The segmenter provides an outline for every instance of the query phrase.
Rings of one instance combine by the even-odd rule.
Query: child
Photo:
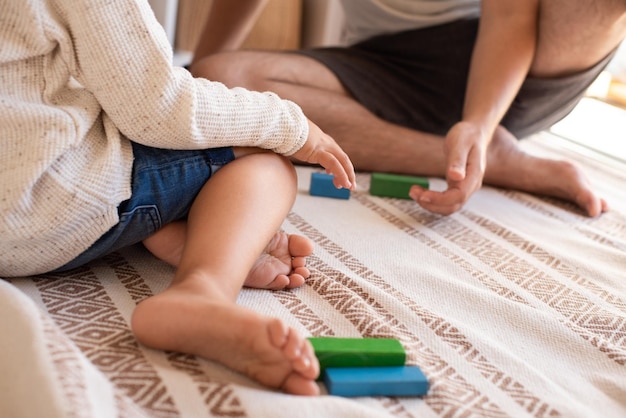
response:
[[[307,119],[296,105],[273,94],[234,89],[203,79],[194,79],[185,69],[172,67],[172,51],[146,0],[119,2],[100,0],[4,0],[0,6],[0,145],[0,277],[21,276],[71,269],[119,248],[142,241],[154,255],[178,267],[171,284],[165,291],[140,303],[132,315],[132,328],[139,341],[157,349],[181,351],[218,361],[264,384],[293,394],[316,395],[319,367],[309,342],[281,321],[242,308],[234,303],[242,286],[273,289],[300,286],[308,274],[304,259],[312,252],[312,242],[304,237],[277,232],[295,200],[296,172],[284,156],[322,165],[335,176],[336,187],[355,188],[355,174],[350,160],[337,144]]]

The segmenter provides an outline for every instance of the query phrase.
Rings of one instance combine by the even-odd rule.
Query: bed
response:
[[[429,379],[430,391],[423,397],[371,397],[345,398],[327,395],[322,384],[322,396],[309,398],[286,395],[263,387],[216,364],[189,355],[152,350],[137,344],[129,328],[129,318],[136,303],[164,288],[174,271],[138,245],[66,274],[0,280],[0,416],[5,417],[395,417],[626,417],[626,174],[624,162],[590,150],[548,131],[522,142],[528,151],[550,156],[562,156],[579,162],[602,194],[608,197],[613,210],[596,219],[585,218],[572,203],[484,186],[460,212],[446,218],[426,212],[408,200],[377,197],[368,193],[369,173],[358,173],[359,190],[347,201],[308,195],[310,175],[318,169],[298,166],[299,196],[283,227],[287,232],[307,235],[317,247],[309,262],[313,275],[302,288],[283,291],[243,290],[237,303],[267,314],[279,316],[308,336],[397,338],[407,351],[407,364],[419,366]],[[434,188],[444,187],[440,179],[430,179]]]

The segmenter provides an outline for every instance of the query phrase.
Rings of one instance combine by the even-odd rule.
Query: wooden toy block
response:
[[[370,185],[370,194],[377,196],[410,199],[409,192],[411,186],[418,184],[424,188],[429,188],[429,179],[424,177],[397,175],[382,173],[372,173]]]
[[[314,172],[311,174],[310,195],[328,197],[342,199],[349,199],[350,195],[350,189],[337,189],[333,183],[333,175],[324,173]]]
[[[325,369],[324,382],[329,394],[346,397],[369,396],[420,396],[428,393],[429,385],[427,378],[419,368],[414,366],[394,366],[396,367],[332,368]]]
[[[387,338],[347,338],[325,337],[310,337],[309,340],[314,348],[315,354],[319,361],[321,373],[327,368],[332,367],[357,367],[380,366],[404,366],[406,359],[406,353],[404,348],[398,340]]]

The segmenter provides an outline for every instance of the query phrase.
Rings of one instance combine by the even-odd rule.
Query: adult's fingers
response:
[[[410,196],[423,208],[431,212],[443,215],[449,215],[460,210],[469,198],[464,191],[457,188],[450,188],[444,191],[425,190],[418,186],[413,186],[410,192]]]

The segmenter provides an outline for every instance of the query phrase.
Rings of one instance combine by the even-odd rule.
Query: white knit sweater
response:
[[[308,134],[307,121],[299,107],[270,93],[256,93],[241,89],[228,89],[221,84],[191,77],[185,69],[172,67],[172,52],[166,36],[145,0],[1,0],[0,5],[0,277],[21,276],[47,272],[65,264],[84,251],[105,232],[118,222],[117,205],[130,196],[130,179],[133,155],[129,140],[159,148],[194,149],[231,145],[263,147],[288,156],[302,147]]]

